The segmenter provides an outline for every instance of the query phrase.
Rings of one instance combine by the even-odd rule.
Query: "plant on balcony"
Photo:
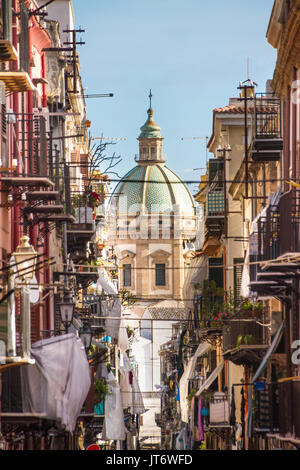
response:
[[[211,327],[216,328],[221,328],[226,325],[229,319],[233,316],[234,312],[234,299],[231,291],[226,292],[223,288],[217,287],[217,286],[215,281],[204,281],[202,289],[202,300],[200,316],[200,323],[203,322]]]
[[[109,390],[109,389],[108,385],[105,379],[99,380],[101,379],[97,379],[95,380],[94,391],[94,404],[96,404],[105,399],[106,395],[110,395],[111,393]]]
[[[252,345],[256,343],[256,341],[253,335],[249,334],[247,335],[239,335],[237,339],[236,347],[239,347],[244,344],[245,345]]]
[[[95,379],[94,390],[94,410],[96,414],[104,414],[104,406],[105,398],[106,396],[111,394],[111,393],[107,384],[106,380]]]
[[[263,313],[265,306],[260,302],[253,303],[249,300],[243,301],[240,307],[239,313],[243,316],[257,317],[261,315]]]

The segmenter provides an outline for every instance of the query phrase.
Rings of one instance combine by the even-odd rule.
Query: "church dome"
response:
[[[162,144],[163,138],[160,132],[160,128],[153,119],[154,112],[151,105],[152,94],[150,89],[150,106],[147,112],[148,118],[146,122],[141,128],[141,133],[138,138],[139,144],[139,158],[137,161],[138,165],[125,175],[115,189],[112,196],[115,204],[117,213],[122,214],[134,215],[143,211],[146,213],[157,213],[171,212],[175,210],[175,205],[179,206],[179,211],[184,215],[191,216],[195,216],[195,204],[188,188],[182,180],[171,170],[165,166],[165,161],[162,149]]]
[[[146,213],[160,213],[174,210],[174,205],[179,205],[180,212],[191,217],[195,215],[195,204],[188,188],[176,174],[164,165],[152,165],[136,166],[125,175],[115,189],[112,197],[115,198],[116,209],[118,214],[124,214],[133,215],[140,211],[142,206]]]

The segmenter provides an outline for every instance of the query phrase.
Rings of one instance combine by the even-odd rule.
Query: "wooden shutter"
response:
[[[40,340],[40,312],[39,305],[32,305],[31,308],[31,344]]]
[[[1,11],[2,9],[2,35],[3,39],[7,40],[12,41],[12,0],[2,0]]]
[[[25,72],[29,73],[29,13],[22,0],[20,0],[20,20],[21,24],[20,43],[20,68]]]
[[[241,293],[241,288],[242,276],[244,259],[242,258],[234,258],[233,262],[234,264],[234,301],[235,307],[240,302],[241,298],[240,291]]]
[[[65,196],[66,210],[67,214],[70,214],[71,212],[71,201],[70,182],[70,169],[68,164],[65,164],[64,167],[64,171],[65,191]]]
[[[47,148],[48,148],[46,132],[46,119],[42,116],[35,116],[33,121],[34,133],[33,145],[34,163],[34,174],[41,176],[48,176],[47,161]]]
[[[46,120],[43,116],[39,116],[40,136],[40,159],[39,157],[40,163],[40,172],[41,176],[48,176],[47,165],[47,150],[48,144],[47,146],[46,127]]]

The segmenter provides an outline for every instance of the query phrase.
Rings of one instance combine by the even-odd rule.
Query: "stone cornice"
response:
[[[278,52],[278,56],[272,84],[273,89],[276,95],[283,99],[285,98],[287,85],[291,83],[293,79],[293,67],[297,68],[300,64],[300,0],[296,0],[284,29],[281,40],[281,44]]]

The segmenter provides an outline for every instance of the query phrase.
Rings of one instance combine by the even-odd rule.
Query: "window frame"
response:
[[[127,263],[123,264],[123,287],[132,287],[132,264],[130,263]],[[130,283],[126,283],[125,281],[129,281],[126,278],[126,274],[127,276],[129,272],[130,278]]]
[[[164,263],[155,263],[155,286],[158,287],[166,287],[166,264]],[[158,278],[159,272],[161,276],[161,272],[163,272],[163,282],[165,283],[158,283]],[[163,269],[162,267],[163,265]],[[158,268],[159,267],[161,268]]]

